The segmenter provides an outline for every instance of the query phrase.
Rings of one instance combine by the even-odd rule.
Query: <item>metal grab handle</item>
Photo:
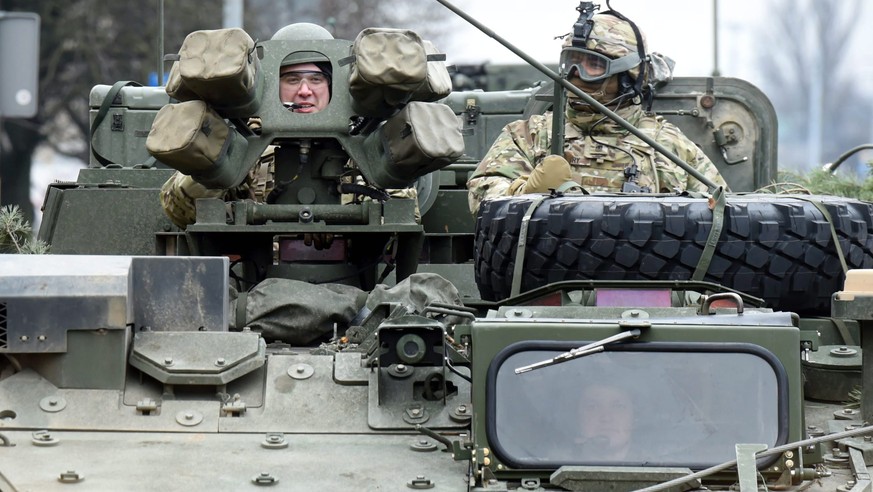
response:
[[[738,293],[719,293],[708,296],[703,296],[701,305],[698,311],[697,315],[711,315],[716,313],[711,311],[711,305],[716,301],[724,300],[728,299],[733,301],[736,307],[738,316],[739,315],[743,314],[744,308],[743,300]]]

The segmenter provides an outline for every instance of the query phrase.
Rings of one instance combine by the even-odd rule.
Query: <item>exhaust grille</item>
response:
[[[8,348],[8,344],[7,335],[8,331],[7,320],[7,304],[4,302],[0,302],[0,349],[4,349]]]

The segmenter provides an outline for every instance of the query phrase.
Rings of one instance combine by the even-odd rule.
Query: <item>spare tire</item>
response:
[[[834,242],[830,222],[816,205],[821,205],[828,211],[848,268],[873,268],[873,204],[845,198],[826,196],[751,194],[727,196],[723,226],[704,279],[764,299],[770,308],[808,315],[829,315],[831,294],[842,289],[844,274]],[[569,280],[690,280],[698,264],[714,221],[709,199],[684,196],[612,195],[549,196],[536,207],[529,220],[520,293],[554,282]],[[525,215],[539,194],[483,201],[478,217],[474,256],[476,282],[483,300],[501,300],[510,296],[518,242]]]

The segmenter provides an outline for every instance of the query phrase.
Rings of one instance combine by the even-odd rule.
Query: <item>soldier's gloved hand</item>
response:
[[[160,202],[165,212],[174,224],[183,229],[196,221],[196,213],[195,204],[197,198],[223,198],[227,190],[215,189],[210,189],[197,182],[190,176],[177,171],[162,187],[160,195]]]
[[[304,244],[307,246],[314,246],[317,250],[328,249],[332,244],[335,236],[331,233],[306,233],[304,236]]]
[[[247,124],[248,128],[256,134],[260,135],[262,131],[262,121],[260,117],[255,116],[248,119]]]
[[[552,189],[557,189],[566,183],[574,183],[574,187],[578,187],[573,180],[571,168],[567,160],[561,156],[553,155],[549,155],[536,167],[528,177],[522,177],[515,180],[508,190],[508,194],[516,195],[527,193],[545,193]]]

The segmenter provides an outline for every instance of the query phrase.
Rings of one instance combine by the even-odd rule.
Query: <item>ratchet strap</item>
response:
[[[713,255],[716,249],[724,224],[724,214],[726,203],[726,194],[723,187],[719,187],[714,192],[712,196],[713,204],[712,210],[713,214],[712,221],[712,225],[700,258],[691,278],[696,281],[701,281],[707,272],[712,260]]]
[[[548,194],[543,194],[534,200],[528,207],[522,221],[516,250],[514,271],[513,272],[511,291],[510,296],[513,297],[519,294],[522,280],[527,238],[530,219],[536,210],[543,201],[552,196]]]

